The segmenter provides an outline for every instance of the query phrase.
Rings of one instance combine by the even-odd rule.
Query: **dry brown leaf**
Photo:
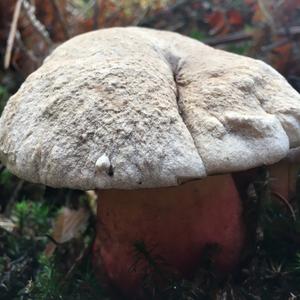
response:
[[[1,228],[9,232],[13,232],[17,227],[17,226],[11,219],[7,218],[2,215],[0,215],[0,228]]]
[[[226,26],[226,17],[224,11],[216,10],[206,15],[205,20],[209,25],[211,29],[210,29],[209,33],[210,35],[214,35],[218,34],[223,31],[223,30]]]
[[[227,14],[228,23],[233,26],[242,26],[244,21],[243,20],[243,16],[242,18],[241,12],[235,9],[232,9],[228,11]]]
[[[75,210],[65,207],[60,211],[60,212],[55,222],[52,236],[53,240],[59,244],[67,242],[74,238],[78,236],[84,231],[87,226],[87,224],[90,214],[88,210],[84,208],[80,208],[79,210]],[[57,246],[54,242],[49,242],[46,247],[45,252],[46,256],[51,256],[54,252]]]

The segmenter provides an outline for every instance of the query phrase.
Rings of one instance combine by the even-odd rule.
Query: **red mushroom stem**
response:
[[[242,220],[242,211],[240,198],[231,175],[219,175],[191,182],[175,187],[133,190],[106,190],[98,191],[99,200],[98,211],[97,234],[94,246],[94,259],[99,268],[104,272],[112,284],[117,287],[126,294],[136,293],[141,285],[147,269],[147,260],[138,255],[136,247],[138,243],[145,246],[153,257],[159,258],[158,264],[165,264],[183,277],[192,277],[199,266],[204,250],[211,245],[216,245],[218,249],[211,258],[215,267],[221,271],[230,271],[238,261],[244,238],[244,230]]]

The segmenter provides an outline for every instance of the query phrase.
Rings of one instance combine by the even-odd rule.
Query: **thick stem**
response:
[[[202,180],[193,181],[177,187],[133,190],[110,190],[98,191],[99,195],[97,230],[97,235],[94,246],[94,258],[96,263],[108,277],[110,281],[124,292],[129,294],[138,289],[149,272],[161,272],[165,269],[171,270],[183,277],[192,277],[200,266],[203,259],[204,252],[211,246],[215,246],[216,251],[210,253],[216,268],[226,272],[232,269],[238,261],[244,238],[244,231],[241,219],[241,202],[231,175],[221,175],[219,176],[212,176]]]

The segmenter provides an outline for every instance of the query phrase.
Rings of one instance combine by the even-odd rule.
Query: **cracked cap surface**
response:
[[[215,49],[193,39],[172,32],[130,27],[104,29],[80,35],[62,44],[48,57],[40,68],[29,76],[16,94],[11,97],[0,120],[0,159],[13,173],[27,180],[55,187],[66,187],[82,189],[106,189],[110,188],[127,189],[176,185],[186,181],[214,174],[245,170],[261,165],[275,163],[286,156],[290,148],[300,147],[300,96],[279,73],[261,61]]]

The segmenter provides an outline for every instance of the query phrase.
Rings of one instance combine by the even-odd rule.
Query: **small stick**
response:
[[[222,36],[213,38],[209,38],[203,41],[205,43],[212,46],[216,46],[216,45],[232,43],[245,41],[250,40],[254,37],[252,32],[248,32],[240,31],[242,32],[238,32],[226,35],[227,36]],[[300,35],[300,26],[292,26],[288,28],[280,28],[276,33],[277,35],[282,36],[287,36],[292,37]]]
[[[23,0],[18,0],[18,1],[15,6],[13,17],[9,34],[7,42],[6,53],[5,51],[4,68],[6,69],[8,68],[10,64],[12,51],[15,38],[16,34],[18,20],[20,15],[21,7]]]
[[[269,52],[276,48],[287,44],[291,42],[290,41],[288,38],[284,38],[284,39],[277,41],[267,46],[263,46],[262,48],[262,52]]]
[[[44,25],[36,18],[35,11],[35,7],[28,2],[27,0],[23,0],[22,2],[25,14],[28,19],[33,27],[36,31],[42,38],[49,48],[51,48],[53,44],[52,40],[50,38],[49,34],[46,29]]]
[[[260,9],[267,21],[267,22],[271,28],[272,32],[275,33],[276,29],[276,25],[273,17],[269,10],[271,9],[268,7],[269,1],[263,0],[258,0],[258,5]]]
[[[203,41],[205,43],[211,46],[215,46],[221,44],[225,44],[245,41],[250,40],[253,38],[253,34],[252,33],[248,33],[241,31],[243,32],[238,32],[224,36],[224,37],[209,38]]]

